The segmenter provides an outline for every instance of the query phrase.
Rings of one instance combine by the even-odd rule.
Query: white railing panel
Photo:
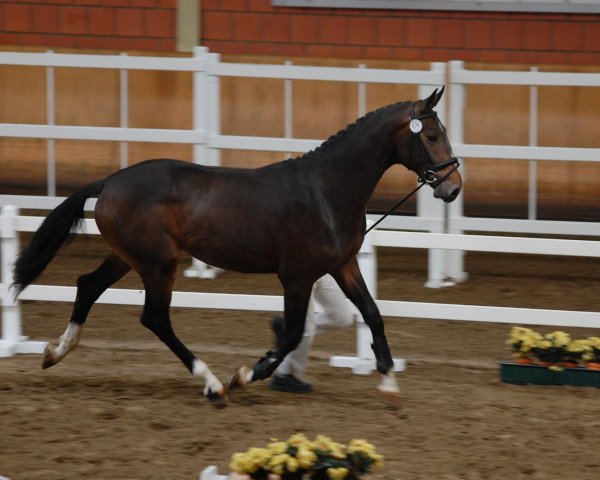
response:
[[[0,52],[0,64],[9,65],[28,66],[84,68],[118,69],[133,70],[199,71],[205,69],[205,64],[201,59],[190,57],[165,57],[102,55],[80,54],[67,54],[47,52],[43,53]]]
[[[30,209],[51,210],[55,208],[66,199],[66,197],[46,196],[20,195],[0,195],[0,206],[13,205],[21,209]],[[93,211],[97,200],[95,198],[91,198],[86,201],[85,208],[86,211]]]
[[[412,232],[399,232],[374,230],[372,240],[373,244],[377,246],[415,248],[433,248],[457,250],[482,251],[502,253],[537,254],[552,255],[600,257],[600,241],[538,238],[498,236],[467,235]]]
[[[596,222],[570,221],[533,220],[519,219],[485,218],[474,217],[460,217],[452,219],[452,225],[459,230],[476,231],[501,232],[524,233],[544,235],[559,235],[600,236],[600,223]]]
[[[16,218],[16,227],[17,231],[26,232],[35,232],[42,223],[44,219],[43,217],[29,216],[20,216]],[[81,227],[75,233],[96,234],[101,234],[94,219],[83,219]]]
[[[392,83],[438,85],[444,85],[444,72],[440,73],[434,71],[416,70],[368,69],[349,67],[334,67],[260,64],[218,63],[209,67],[208,75],[243,77],[301,80],[335,81],[348,82],[381,83]]]
[[[204,132],[193,130],[161,129],[82,126],[27,124],[16,124],[0,123],[0,136],[7,137],[83,140],[134,142],[184,143],[188,144],[205,143],[205,136]]]
[[[600,312],[593,312],[558,310],[518,308],[487,306],[409,302],[397,301],[377,300],[376,302],[383,316],[454,320],[501,323],[564,326],[575,327],[600,328]]]
[[[302,153],[314,149],[323,143],[323,140],[299,139],[272,137],[258,137],[246,136],[224,135],[210,135],[209,140],[209,147],[219,149],[230,149],[247,150],[293,152]]]
[[[456,143],[452,145],[455,154],[460,157],[474,157],[504,159],[534,160],[571,161],[600,162],[600,149],[590,148],[546,147],[532,146],[519,146],[485,145]]]
[[[283,308],[283,296],[258,295],[228,294],[175,291],[172,296],[171,307],[234,310],[264,311],[281,312]],[[76,295],[77,287],[46,285],[39,285],[35,284],[28,287],[22,292],[19,299],[26,300],[74,302]],[[107,289],[95,303],[108,304],[131,305],[144,305],[145,290],[123,289]]]
[[[579,87],[600,87],[600,74],[594,73],[571,73],[528,71],[508,71],[474,70],[458,69],[452,72],[452,81],[456,83],[465,84],[514,85],[560,86]]]

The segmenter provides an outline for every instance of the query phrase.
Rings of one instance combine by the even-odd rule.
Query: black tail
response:
[[[13,275],[13,286],[17,295],[30,284],[42,273],[61,247],[72,239],[73,233],[81,223],[84,217],[84,206],[87,199],[100,193],[104,188],[105,179],[88,185],[67,198],[48,215],[34,235],[29,244],[20,254],[15,263]]]

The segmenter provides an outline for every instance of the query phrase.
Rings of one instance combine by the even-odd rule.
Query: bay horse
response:
[[[226,404],[226,389],[203,360],[194,356],[175,334],[170,321],[170,305],[178,258],[182,250],[208,264],[224,269],[247,273],[276,273],[284,290],[284,328],[274,346],[252,367],[237,368],[229,388],[268,378],[286,356],[301,341],[312,285],[319,278],[329,272],[360,312],[372,333],[376,367],[383,377],[377,388],[391,404],[400,404],[399,390],[394,377],[393,362],[380,313],[361,276],[356,257],[364,238],[366,205],[383,173],[393,164],[402,164],[432,186],[434,196],[448,203],[456,198],[462,187],[462,180],[443,126],[433,109],[443,95],[443,88],[422,101],[397,103],[371,112],[331,137],[317,148],[299,157],[255,169],[213,167],[169,159],[150,160],[128,167],[84,187],[67,198],[47,216],[15,263],[13,286],[17,295],[41,274],[60,248],[69,241],[84,216],[83,208],[87,198],[97,196],[94,219],[112,251],[95,271],[78,277],[76,298],[68,325],[56,348],[49,345],[44,354],[43,369],[55,365],[79,344],[88,312],[102,293],[132,269],[140,275],[145,289],[145,301],[140,322],[155,334],[183,363],[192,375],[203,378],[205,396],[218,407]]]

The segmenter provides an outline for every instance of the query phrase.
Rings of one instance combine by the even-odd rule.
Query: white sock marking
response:
[[[54,352],[55,361],[58,361],[65,357],[68,353],[76,348],[80,342],[82,336],[83,326],[75,323],[69,322],[64,334],[60,337],[58,346]]]
[[[193,376],[200,377],[205,381],[204,394],[206,394],[209,390],[215,392],[223,392],[223,387],[221,383],[215,375],[211,371],[205,362],[199,359],[195,359],[193,369]]]
[[[380,384],[378,385],[378,389],[382,391],[394,392],[398,392],[400,391],[397,385],[395,378],[394,373],[391,368],[386,374],[382,375]]]

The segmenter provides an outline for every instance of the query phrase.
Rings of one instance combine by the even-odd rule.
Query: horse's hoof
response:
[[[232,389],[239,388],[247,384],[249,379],[251,379],[252,371],[249,367],[245,366],[241,366],[236,369],[232,378],[230,382],[229,388]]]
[[[225,394],[223,390],[219,391],[215,391],[209,390],[205,395],[206,397],[211,403],[215,408],[221,409],[227,407],[227,399]]]
[[[385,403],[394,408],[398,410],[402,409],[402,403],[401,399],[400,392],[382,388],[378,388],[378,392]]]
[[[51,347],[47,345],[44,352],[44,356],[42,366],[43,369],[46,369],[50,367],[55,365],[57,363],[54,358]]]

